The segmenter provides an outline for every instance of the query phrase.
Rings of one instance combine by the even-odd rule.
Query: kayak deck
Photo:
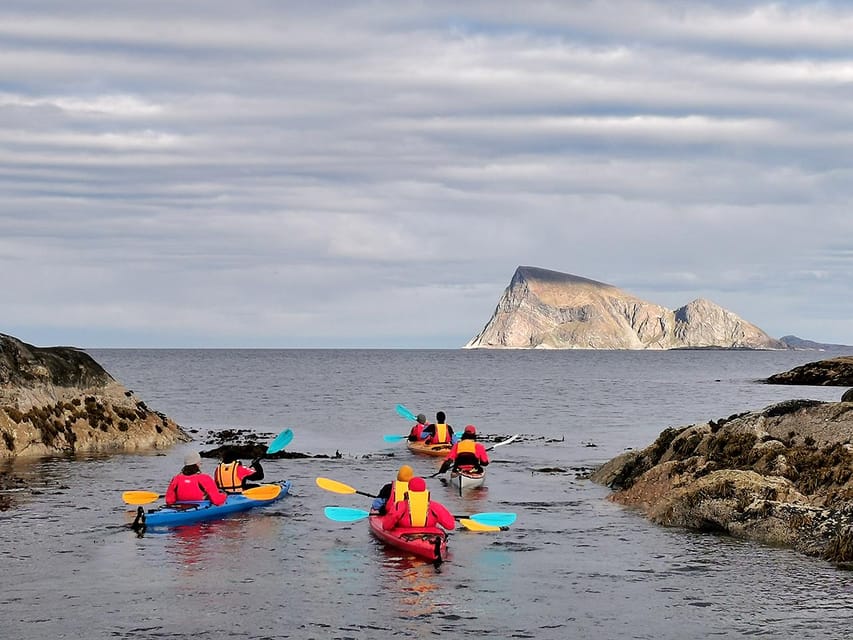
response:
[[[447,533],[437,527],[397,528],[390,530],[385,530],[382,524],[382,516],[372,514],[368,519],[370,529],[374,536],[385,543],[398,549],[432,562],[439,562],[445,559],[447,551]]]
[[[430,456],[443,457],[447,455],[452,447],[452,444],[448,443],[442,444],[427,444],[423,441],[411,441],[407,443],[408,449],[413,453]]]
[[[288,493],[291,486],[291,480],[280,484],[281,490],[276,496],[270,499],[258,500],[248,498],[240,494],[229,495],[224,504],[216,506],[208,501],[185,503],[152,509],[146,512],[139,507],[133,528],[171,527],[224,517],[228,515],[271,504],[285,497]]]

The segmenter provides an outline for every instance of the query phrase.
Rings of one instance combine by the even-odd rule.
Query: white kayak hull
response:
[[[483,485],[485,481],[485,470],[479,473],[471,471],[459,470],[451,472],[450,479],[451,486],[456,487],[459,491],[479,487]]]

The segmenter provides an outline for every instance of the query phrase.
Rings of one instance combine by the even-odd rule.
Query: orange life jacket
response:
[[[476,441],[472,439],[461,439],[457,444],[457,455],[464,453],[468,453],[472,454],[476,456]]]
[[[226,493],[243,493],[242,482],[238,474],[239,461],[229,463],[220,463],[215,470],[214,478],[217,485],[220,489]]]

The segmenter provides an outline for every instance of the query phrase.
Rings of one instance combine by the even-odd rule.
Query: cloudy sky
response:
[[[483,328],[518,265],[536,266],[599,280],[672,309],[703,296],[777,336],[788,335],[853,345],[853,5],[845,2],[457,2],[396,0],[392,2],[183,1],[151,2],[6,0],[0,8],[0,331],[37,345],[96,347],[460,347]]]

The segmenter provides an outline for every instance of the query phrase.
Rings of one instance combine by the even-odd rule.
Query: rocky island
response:
[[[6,334],[0,334],[0,460],[21,457],[33,457],[91,452],[126,451],[149,448],[161,448],[191,439],[187,433],[165,415],[150,409],[130,391],[121,385],[85,352],[71,347],[34,347]]]
[[[587,349],[635,349],[721,348],[786,349],[786,344],[769,336],[761,329],[708,300],[697,299],[674,311],[639,298],[611,285],[578,276],[535,267],[519,266],[502,296],[491,318],[480,333],[466,344],[464,348]]]
[[[736,537],[787,547],[845,565],[853,564],[853,403],[792,400],[755,411],[663,431],[654,443],[642,450],[623,453],[594,471],[590,479],[613,489],[610,500],[637,509],[658,524],[701,531],[723,532]]]

